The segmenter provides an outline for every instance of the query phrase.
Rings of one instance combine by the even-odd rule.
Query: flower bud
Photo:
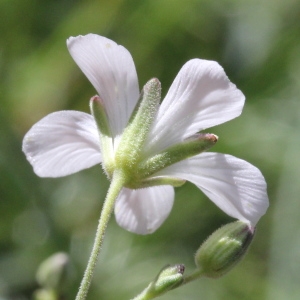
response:
[[[42,287],[50,290],[61,291],[65,286],[68,280],[69,274],[69,270],[70,264],[68,255],[64,253],[60,252],[51,256],[41,263],[38,269],[36,276],[37,281]]]
[[[243,258],[253,238],[255,230],[254,228],[249,227],[249,225],[240,221],[236,221],[220,228],[211,235],[201,246],[196,253],[195,258],[195,262],[203,275],[212,278],[216,278],[221,276],[228,272],[232,268]]]
[[[183,274],[185,269],[184,265],[180,264],[179,265],[169,266],[164,267],[161,271],[156,278],[154,282],[153,287],[155,287],[155,291],[159,293],[160,294],[167,291],[181,283],[183,280]]]
[[[168,265],[162,269],[156,277],[140,295],[133,299],[151,299],[159,296],[171,290],[180,285],[183,281],[183,274],[185,269],[184,265],[180,264],[172,266]]]

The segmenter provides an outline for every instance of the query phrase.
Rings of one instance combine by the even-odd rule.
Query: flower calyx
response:
[[[102,154],[103,163],[103,167],[108,177],[112,179],[113,169],[114,171],[113,142],[112,134],[111,132],[107,114],[105,108],[103,100],[97,94],[90,99],[90,106],[91,112],[96,122],[99,134],[100,142],[100,146]]]
[[[132,114],[128,124],[121,136],[117,145],[116,145],[111,133],[107,116],[103,102],[99,96],[92,97],[90,104],[92,113],[96,121],[99,132],[104,168],[109,178],[112,178],[113,173],[117,171],[119,175],[123,177],[126,187],[133,189],[141,188],[159,185],[171,185],[176,187],[186,183],[183,179],[158,176],[154,175],[161,170],[175,163],[198,154],[209,149],[217,142],[218,138],[216,135],[208,133],[199,133],[192,136],[175,145],[170,146],[158,153],[150,155],[145,155],[144,146],[153,122],[157,114],[161,97],[161,86],[159,80],[155,78],[147,82],[142,91],[138,102]]]

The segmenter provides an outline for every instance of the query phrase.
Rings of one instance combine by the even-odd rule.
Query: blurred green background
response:
[[[84,1],[58,0],[0,0],[0,268],[0,299],[30,299],[37,286],[35,273],[41,261],[57,251],[66,251],[72,260],[72,281],[66,293],[66,299],[74,298],[89,255],[98,218],[109,183],[98,166],[64,178],[44,179],[36,177],[21,150],[23,136],[35,122],[53,111],[68,109],[89,112],[88,101],[95,91],[70,57],[65,42],[68,37],[92,32],[105,36],[126,47],[131,53],[135,62],[141,87],[151,76],[161,79],[164,95],[180,68],[188,60],[196,57],[219,61],[229,77],[246,94],[247,100],[241,117],[210,130],[221,138],[213,151],[231,154],[246,160],[260,168],[268,184],[270,208],[259,223],[256,238],[246,258],[226,276],[217,280],[202,279],[165,295],[162,299],[216,299],[271,300],[300,299],[300,162],[299,157],[300,135],[300,2],[295,0],[242,1],[192,0],[114,0],[106,1],[88,0]],[[218,227],[232,220],[216,207],[192,184],[188,183],[176,190],[176,201],[170,216],[158,231],[148,236],[140,236],[129,233],[116,225],[114,218],[110,222],[103,249],[88,299],[130,299],[143,289],[165,264],[184,263],[187,273],[194,268],[193,255],[203,240]]]

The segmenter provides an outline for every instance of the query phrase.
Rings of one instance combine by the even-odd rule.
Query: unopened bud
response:
[[[57,291],[61,291],[65,286],[68,280],[69,275],[69,271],[70,264],[68,255],[64,253],[60,252],[55,254],[51,256],[41,263],[38,269],[36,276],[37,282],[44,288]]]
[[[184,265],[180,264],[179,265],[169,266],[167,266],[161,270],[156,279],[153,283],[153,286],[156,292],[160,293],[164,292],[173,288],[179,284],[183,281],[183,274],[185,269]]]
[[[255,230],[249,227],[249,225],[240,221],[236,221],[222,227],[213,233],[201,246],[196,253],[195,258],[196,265],[197,265],[203,275],[212,278],[216,278],[221,276],[228,272],[232,268],[243,258],[253,238]]]
[[[172,266],[168,265],[162,269],[156,277],[148,286],[144,291],[135,298],[133,299],[152,299],[161,295],[171,290],[180,285],[183,281],[183,274],[185,269],[184,265],[180,264]]]

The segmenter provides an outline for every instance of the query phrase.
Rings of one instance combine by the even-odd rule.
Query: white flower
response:
[[[229,80],[221,66],[217,62],[198,59],[194,59],[187,62],[179,72],[162,103],[159,107],[140,150],[142,157],[146,160],[171,147],[180,144],[201,130],[226,122],[240,115],[244,104],[245,96]],[[229,155],[214,153],[201,153],[166,166],[149,176],[154,179],[173,178],[178,181],[187,180],[195,184],[211,200],[228,215],[254,226],[269,207],[265,181],[260,171],[249,163]],[[106,38],[92,34],[84,36],[72,37],[68,39],[67,44],[70,54],[100,95],[93,98],[101,103],[106,114],[111,136],[108,141],[111,148],[110,159],[113,164],[123,134],[139,98],[139,90],[136,70],[131,55],[125,48]],[[72,111],[61,111],[50,114],[34,125],[24,137],[23,149],[36,174],[42,177],[58,177],[71,174],[100,163],[105,163],[105,157],[100,141],[97,125],[93,116],[82,112]],[[174,199],[174,189],[172,185],[160,185],[137,189],[123,188],[115,204],[115,216],[119,225],[132,232],[146,234],[155,231],[164,221],[170,213]]]

